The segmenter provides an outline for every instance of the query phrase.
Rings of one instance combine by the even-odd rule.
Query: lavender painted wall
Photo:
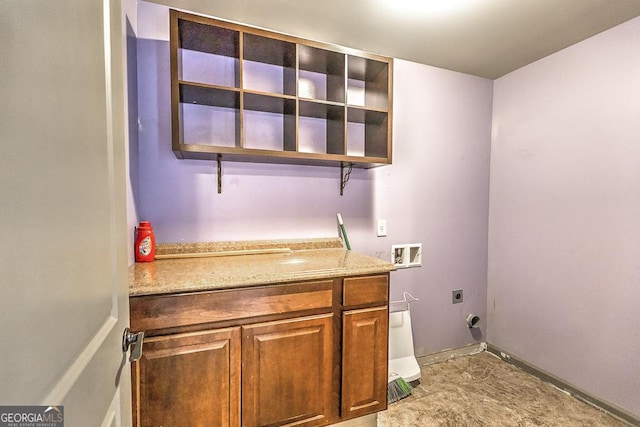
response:
[[[223,193],[217,194],[216,163],[208,161],[177,160],[171,150],[170,132],[168,44],[168,17],[166,7],[151,3],[138,2],[138,37],[139,187],[138,197],[139,219],[152,221],[159,242],[214,241],[338,236],[335,213],[342,212],[353,250],[388,260],[392,243],[423,243],[423,267],[392,272],[392,299],[400,299],[403,291],[408,291],[422,300],[413,306],[416,355],[423,355],[484,340],[486,301],[487,216],[492,81],[399,60],[395,62],[394,113],[394,165],[368,170],[354,169],[343,196],[339,195],[339,168],[256,164],[223,162]],[[471,332],[463,321],[470,311],[482,316],[481,328]],[[388,219],[389,237],[376,238],[376,218]],[[451,289],[465,288],[465,302],[454,306],[451,302]]]
[[[640,370],[637,362],[640,351],[640,324],[637,317],[640,289],[640,17],[496,80],[494,86],[493,130],[491,167],[488,284],[488,342],[521,358],[640,417]]]
[[[394,60],[394,156],[393,165],[375,170],[375,192],[374,217],[388,219],[388,237],[371,239],[369,245],[389,256],[391,244],[423,243],[422,267],[399,270],[392,274],[392,299],[401,299],[404,290],[421,299],[412,305],[412,319],[415,335],[414,343],[416,354],[422,355],[463,346],[486,339],[486,277],[490,134],[492,95],[492,81],[406,61]],[[471,330],[465,325],[465,318],[470,312],[481,316],[480,328]],[[453,306],[450,294],[455,289],[464,289],[464,302]]]

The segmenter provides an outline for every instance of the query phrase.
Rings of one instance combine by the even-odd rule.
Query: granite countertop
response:
[[[194,249],[200,254],[211,253],[211,255],[177,259],[169,258],[147,263],[136,263],[129,268],[129,296],[151,295],[227,289],[306,280],[313,280],[356,275],[385,273],[396,269],[394,265],[389,262],[344,249],[339,239],[310,239],[312,240],[239,242],[229,242],[206,244],[180,244],[158,245],[158,254],[169,257],[173,254],[193,253]],[[259,253],[262,249],[267,253]]]

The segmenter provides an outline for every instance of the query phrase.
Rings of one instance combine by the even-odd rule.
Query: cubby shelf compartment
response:
[[[243,33],[243,67],[242,71],[243,77],[243,88],[251,90],[287,95],[296,96],[296,45],[293,43],[271,38],[256,35],[249,33]]]
[[[180,143],[193,145],[231,147],[238,147],[240,142],[240,92],[236,90],[228,90],[209,86],[181,83],[179,87],[179,101],[178,111],[182,126],[178,128]]]
[[[244,107],[243,114],[244,140],[243,147],[247,149],[253,149],[277,151],[295,151],[296,145],[296,102],[295,98],[272,96],[262,94],[244,93]]]
[[[390,104],[390,84],[391,70],[390,63],[380,61],[367,58],[350,55],[347,57],[348,63],[348,72],[347,101],[349,105],[360,106],[367,108],[387,111]]]
[[[179,19],[178,24],[180,30],[177,34],[178,38],[177,53],[178,76],[181,80],[239,88],[240,82],[239,32],[230,29],[213,26],[202,23],[203,18],[197,17],[193,20]]]
[[[349,107],[347,112],[348,130],[348,145],[347,154],[356,155],[361,155],[365,157],[372,157],[385,158],[390,157],[389,124],[389,120],[388,113],[384,111],[368,110],[363,108]]]
[[[192,14],[170,10],[170,42],[172,137],[174,154],[180,158],[220,160],[240,161],[362,167],[367,168],[391,163],[392,83],[392,59],[334,45],[284,35],[269,31]]]
[[[299,45],[299,57],[298,96],[301,98],[322,100],[341,103],[345,103],[345,55],[340,53],[303,45]]]
[[[315,102],[299,100],[298,136],[299,140],[298,151],[322,154],[334,154],[341,155],[345,153],[345,109],[343,105]]]

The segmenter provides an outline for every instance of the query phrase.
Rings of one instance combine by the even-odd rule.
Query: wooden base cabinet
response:
[[[242,348],[242,418],[244,426],[314,426],[327,425],[331,418],[333,314],[327,314],[318,316],[257,324],[243,327]]]
[[[240,426],[240,327],[224,329],[156,337],[145,340],[142,358],[135,364],[133,372],[134,398],[134,424],[139,427],[204,426]]]
[[[132,365],[134,427],[216,426],[224,427],[303,426],[307,427],[329,425],[386,409],[388,325],[388,274],[381,274],[215,291],[130,297],[131,328],[145,333],[142,358]]]

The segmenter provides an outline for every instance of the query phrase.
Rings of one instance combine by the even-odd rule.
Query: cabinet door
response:
[[[333,314],[322,315],[288,320],[263,323],[243,327],[242,356],[242,424],[247,427],[262,426],[315,426],[328,424],[331,416]]]
[[[388,352],[388,307],[373,308],[343,312],[343,348],[341,414],[344,419],[356,417],[386,409],[387,404]]]
[[[145,339],[142,358],[134,367],[134,422],[139,427],[154,426],[239,426],[240,364],[240,327],[217,330],[157,337]]]

